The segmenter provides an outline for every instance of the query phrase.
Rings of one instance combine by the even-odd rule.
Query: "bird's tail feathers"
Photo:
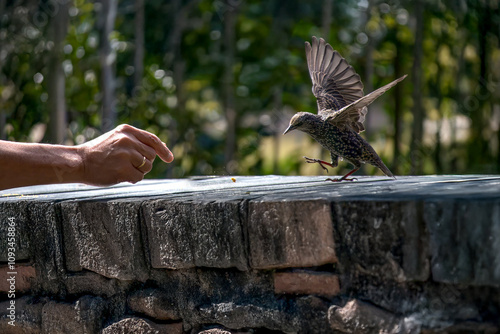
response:
[[[377,166],[383,173],[389,177],[395,178],[395,177],[389,169],[383,162],[382,160],[379,160]]]

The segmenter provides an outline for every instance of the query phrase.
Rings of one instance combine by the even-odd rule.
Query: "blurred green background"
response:
[[[381,1],[354,0],[282,1],[228,0],[111,0],[107,1],[57,0],[0,1],[0,138],[8,140],[76,145],[91,139],[123,122],[155,133],[170,147],[177,159],[169,165],[156,161],[149,178],[178,177],[204,175],[323,174],[318,166],[305,164],[301,156],[329,159],[329,155],[308,137],[297,131],[281,136],[295,111],[317,112],[304,52],[304,42],[315,36],[322,37],[344,56],[364,80],[365,94],[405,74],[410,76],[370,106],[364,135],[395,174],[500,173],[500,86],[500,8],[497,0]],[[342,163],[332,174],[341,174],[351,169],[348,164]],[[365,167],[364,174],[378,174],[375,168]]]

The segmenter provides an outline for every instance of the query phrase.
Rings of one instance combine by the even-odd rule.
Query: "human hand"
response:
[[[78,147],[83,163],[83,182],[88,184],[102,186],[110,185],[122,182],[128,182],[135,183],[143,179],[144,175],[152,169],[153,162],[157,155],[164,161],[168,163],[172,162],[174,158],[172,153],[162,141],[155,135],[143,130],[124,124],[90,141],[83,144]]]

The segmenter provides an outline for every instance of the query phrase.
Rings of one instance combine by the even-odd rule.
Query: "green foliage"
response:
[[[302,162],[302,156],[319,151],[313,142],[306,138],[303,146],[297,147],[289,136],[280,137],[294,111],[312,111],[316,109],[304,53],[304,43],[313,35],[324,37],[365,77],[368,53],[373,57],[373,87],[377,88],[394,79],[396,62],[404,73],[411,73],[415,31],[412,22],[413,3],[409,1],[333,1],[330,27],[323,27],[325,1],[264,2],[255,0],[202,0],[176,1],[145,1],[145,33],[144,72],[139,86],[134,87],[135,12],[133,0],[120,1],[113,34],[109,37],[116,57],[116,109],[120,123],[128,123],[155,133],[171,147],[177,160],[170,166],[157,162],[148,177],[226,174],[229,169],[224,158],[226,122],[224,112],[223,72],[227,62],[224,41],[225,14],[229,11],[236,15],[236,42],[233,68],[233,91],[237,116],[236,173],[249,175],[274,173],[287,174],[318,173]],[[425,173],[499,172],[500,168],[499,145],[499,104],[498,89],[500,53],[498,49],[500,16],[498,7],[485,8],[482,2],[462,1],[460,6],[451,1],[442,1],[437,4],[426,3],[422,70],[423,88],[420,92],[426,112],[424,141],[419,144],[417,154],[424,159]],[[6,4],[0,19],[0,110],[6,117],[5,132],[9,140],[30,141],[34,125],[50,122],[47,106],[47,70],[53,45],[47,32],[54,9],[46,6],[51,2],[14,1]],[[93,2],[75,0],[72,4],[62,67],[65,72],[68,115],[68,144],[79,144],[101,134],[101,92],[99,54],[99,36],[96,26],[98,6]],[[400,174],[409,173],[412,156],[410,151],[412,114],[412,78],[408,77],[402,84],[402,127],[399,156],[393,159],[394,125],[394,91],[389,92],[375,108],[384,110],[377,117],[386,120],[384,125],[368,124],[370,139],[385,161],[397,163]],[[185,11],[179,53],[175,55],[175,32],[179,27],[180,10]],[[176,85],[175,66],[182,66],[182,87]],[[486,19],[489,23],[487,32],[479,27]],[[487,34],[483,46],[478,38],[480,33]]]

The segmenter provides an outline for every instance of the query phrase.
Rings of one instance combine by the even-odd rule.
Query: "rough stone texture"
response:
[[[41,332],[42,314],[42,310],[45,300],[41,300],[37,303],[35,303],[32,297],[26,296],[16,299],[15,308],[15,318],[9,318],[10,312],[7,308],[10,307],[10,300],[0,302],[0,333],[11,334],[37,334]],[[11,320],[15,320],[14,325],[16,326],[8,325]]]
[[[30,187],[0,192],[0,246],[5,245],[5,221],[12,216],[17,218],[16,263],[26,274],[20,275],[16,293],[16,328],[8,327],[7,306],[10,300],[5,293],[0,293],[0,333],[101,333],[103,328],[114,333],[149,331],[195,333],[215,327],[233,333],[392,333],[494,333],[500,331],[500,225],[500,176],[452,176],[400,177],[396,180],[361,176],[358,182],[336,183],[324,182],[324,177],[237,177],[234,183],[229,177],[177,180],[148,180],[136,184],[99,188],[74,184]],[[5,268],[6,262],[0,258],[0,268]],[[32,277],[23,283],[22,277]]]
[[[432,272],[433,279],[440,282],[453,283],[466,283],[474,285],[486,285],[500,287],[500,200],[492,201],[469,202],[463,201],[444,202],[440,201],[429,203],[425,206],[424,215],[430,236]]]
[[[0,202],[0,245],[8,245],[9,243],[10,236],[8,236],[9,228],[9,224],[15,223],[15,254],[16,261],[26,260],[30,259],[30,248],[29,235],[27,230],[30,224],[27,209],[27,202],[16,203],[14,202]],[[8,253],[6,248],[0,251],[0,262],[8,262]]]
[[[249,205],[249,215],[248,228],[251,263],[252,268],[259,269],[269,269],[274,268],[319,266],[328,263],[333,263],[337,261],[335,254],[331,211],[327,202],[323,201],[269,202],[252,201]]]
[[[391,313],[363,302],[356,300],[351,300],[343,307],[335,305],[329,308],[328,315],[332,329],[338,330],[344,333],[357,333],[361,334],[370,333],[394,333],[409,332],[400,327],[401,320]]]
[[[236,267],[242,270],[248,268],[242,219],[240,211],[239,201],[195,202],[187,202],[159,200],[146,203],[143,207],[143,213],[146,226],[152,267],[159,268],[179,269],[197,267],[208,267],[223,268]]]
[[[428,243],[423,220],[421,219],[422,209],[420,204],[413,202],[344,201],[333,203],[333,213],[337,242],[340,246],[340,265],[345,267],[345,271],[352,273],[359,272],[400,282],[409,281],[426,281],[430,274],[428,255]]]
[[[201,331],[197,334],[230,334],[235,333],[223,329],[217,328],[213,328],[215,329],[210,329]]]
[[[102,330],[102,334],[126,334],[130,333],[139,334],[179,334],[183,333],[182,327],[182,323],[168,324],[157,324],[149,320],[139,318],[131,317],[119,321],[108,326]]]
[[[73,295],[92,294],[90,295],[104,296],[109,297],[119,292],[119,289],[117,280],[107,278],[92,272],[80,272],[76,273],[69,273],[64,280],[67,293]]]
[[[332,331],[327,316],[329,307],[332,303],[323,297],[320,297],[308,295],[299,297],[296,300],[295,308],[300,323],[300,327],[298,333],[330,334]]]
[[[0,277],[5,279],[0,280],[0,292],[9,292],[11,284],[6,280],[13,276],[15,279],[15,288],[16,292],[26,292],[31,290],[32,283],[35,277],[35,270],[34,266],[21,264],[22,265],[15,265],[13,270],[8,267],[10,266],[0,266]]]
[[[465,322],[461,323],[436,330],[430,329],[432,330],[425,330],[425,329],[420,332],[423,334],[465,334],[463,333],[472,334],[496,334],[500,332],[500,327],[490,323]]]
[[[27,229],[30,242],[30,256],[35,267],[36,273],[33,288],[37,291],[57,295],[61,293],[61,282],[65,276],[65,265],[63,256],[61,222],[59,218],[59,211],[55,204],[43,202],[35,202],[28,206],[29,226]]]
[[[0,251],[0,261],[7,264],[7,255],[9,218],[13,218],[16,225],[15,246],[15,265],[17,266],[21,262],[28,260],[34,264],[36,280],[30,280],[31,287],[36,289],[54,292],[58,290],[58,280],[62,274],[63,261],[60,246],[61,233],[58,224],[56,214],[56,210],[53,204],[35,201],[31,201],[40,198],[37,196],[32,197],[20,195],[21,200],[17,201],[0,201],[0,244],[2,248]]]
[[[256,333],[252,330],[250,330],[238,331],[230,330],[219,328],[213,328],[204,330],[198,332],[198,334],[247,334]]]
[[[293,312],[287,309],[287,305],[283,303],[270,306],[250,304],[236,304],[232,302],[213,304],[201,307],[199,311],[201,318],[205,323],[217,323],[231,329],[250,328],[265,328],[271,330],[278,330],[286,332],[296,332],[300,327],[299,321]]]
[[[104,301],[98,297],[85,296],[73,303],[63,303],[52,301],[47,302],[43,307],[42,312],[42,333],[60,333],[83,334],[92,334],[97,333],[102,329],[103,315],[106,306]]]
[[[291,294],[314,295],[329,297],[333,297],[339,294],[340,291],[339,280],[338,276],[330,273],[319,273],[302,271],[300,272],[290,272],[274,273],[274,283],[275,293],[280,294]]]
[[[157,289],[149,289],[133,292],[128,298],[128,305],[131,310],[140,314],[143,314],[151,318],[162,320],[177,320],[181,319],[179,312],[178,299],[175,294],[165,292],[165,291]]]
[[[148,275],[145,264],[138,219],[140,202],[111,201],[107,202],[66,202],[61,204],[62,218],[67,223],[63,224],[67,270],[72,271],[79,271],[86,269],[100,274],[106,277],[124,280],[146,280]]]

